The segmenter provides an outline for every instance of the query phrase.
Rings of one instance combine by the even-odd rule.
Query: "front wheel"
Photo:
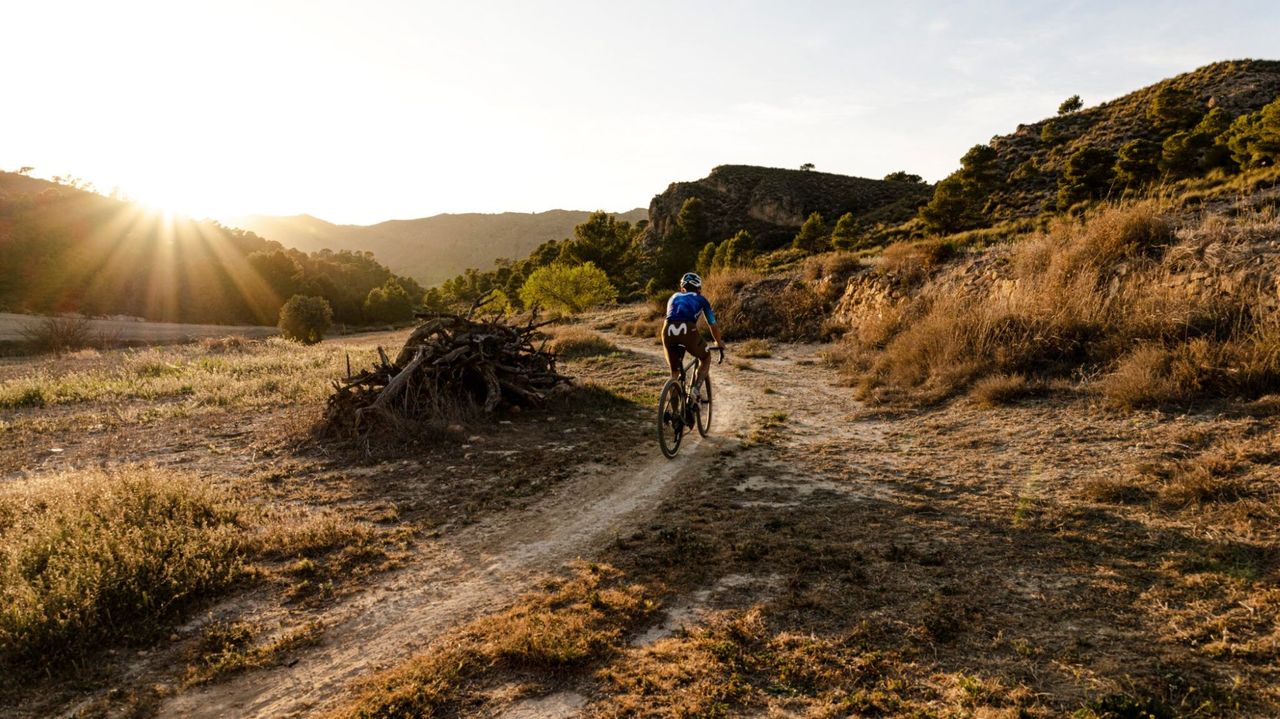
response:
[[[695,408],[695,412],[697,419],[697,428],[700,435],[706,437],[709,431],[712,417],[712,395],[711,382],[708,375],[701,387],[701,396],[702,402]]]
[[[678,451],[686,426],[684,420],[684,399],[678,380],[669,380],[664,386],[661,392],[658,405],[657,420],[657,433],[661,452],[668,458],[673,458]]]

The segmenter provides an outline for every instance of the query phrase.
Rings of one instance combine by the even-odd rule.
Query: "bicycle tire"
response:
[[[700,436],[706,437],[709,431],[712,417],[712,391],[710,377],[708,376],[703,383],[701,396],[706,401],[701,403],[695,408],[696,418],[696,425]]]
[[[672,459],[678,451],[684,432],[682,390],[677,380],[669,380],[664,386],[660,394],[657,410],[657,435],[660,448],[664,456]]]

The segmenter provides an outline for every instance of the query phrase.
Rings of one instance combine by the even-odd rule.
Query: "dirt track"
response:
[[[637,466],[619,468],[588,461],[580,467],[577,476],[528,509],[500,515],[441,540],[432,553],[417,564],[387,576],[349,600],[331,607],[319,619],[328,628],[318,646],[303,652],[292,665],[255,672],[173,698],[159,712],[164,717],[275,717],[308,715],[338,695],[353,680],[411,655],[440,633],[479,614],[509,602],[526,589],[533,578],[578,557],[587,556],[654,510],[672,482],[703,470],[733,434],[747,426],[746,396],[749,391],[734,381],[730,372],[720,372],[712,436],[705,439],[688,438],[674,461],[661,457],[655,444],[652,458]],[[634,342],[628,348],[657,357],[657,349]]]
[[[92,337],[101,337],[114,342],[151,342],[162,343],[187,341],[208,337],[221,337],[229,335],[241,335],[251,338],[260,338],[278,334],[274,327],[166,323],[126,319],[89,319],[89,332]],[[46,318],[41,316],[7,313],[0,313],[0,341],[20,341],[25,339],[25,331],[37,328]]]

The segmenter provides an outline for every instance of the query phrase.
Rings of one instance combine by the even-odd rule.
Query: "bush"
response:
[[[562,310],[573,314],[617,300],[617,292],[606,274],[591,262],[575,266],[554,264],[535,270],[528,278],[519,293],[526,307],[537,305],[545,308]]]
[[[767,358],[772,357],[773,353],[772,345],[768,340],[762,339],[749,339],[736,346],[733,353],[744,358]]]
[[[704,284],[704,294],[711,303],[723,336],[727,340],[756,337],[763,338],[774,338],[785,341],[809,341],[823,339],[828,330],[824,322],[829,309],[825,300],[809,284],[786,278],[761,278],[759,274],[749,271],[738,270],[721,272],[710,277]]]
[[[1059,181],[1057,204],[1059,209],[1067,209],[1079,202],[1102,197],[1109,189],[1116,160],[1115,154],[1105,148],[1085,147],[1070,156],[1064,166],[1063,173]]]
[[[588,329],[580,327],[564,327],[555,330],[549,343],[550,350],[562,358],[578,358],[607,355],[618,351],[618,347],[599,334]]]
[[[215,353],[242,352],[253,346],[255,342],[242,335],[229,335],[218,338],[204,338],[200,343],[202,350],[208,353]]]
[[[281,307],[278,327],[285,338],[305,344],[315,344],[322,340],[332,325],[333,313],[328,301],[321,297],[312,297],[295,295]]]
[[[24,343],[31,353],[51,353],[60,354],[89,347],[91,343],[91,328],[89,320],[79,317],[46,317],[36,324],[25,326],[20,330]]]
[[[0,487],[0,567],[0,658],[7,662],[49,666],[110,641],[146,638],[185,604],[205,598],[235,581],[241,575],[242,528],[238,504],[212,490],[198,477],[147,469],[79,474],[12,482]]]
[[[1008,404],[1030,394],[1032,389],[1025,375],[1019,374],[1006,374],[1002,373],[985,377],[974,382],[970,395],[981,405],[991,407]]]
[[[1067,115],[1078,111],[1083,107],[1083,103],[1079,95],[1073,95],[1061,103],[1058,109],[1058,115]]]
[[[884,249],[876,271],[909,285],[916,285],[923,281],[939,266],[954,256],[956,252],[955,244],[940,238],[915,242],[895,242]]]
[[[830,252],[810,258],[802,266],[802,276],[809,281],[815,281],[825,279],[836,282],[843,281],[860,271],[863,267],[861,260],[854,254],[846,252]]]

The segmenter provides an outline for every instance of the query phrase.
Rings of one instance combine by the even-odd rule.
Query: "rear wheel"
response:
[[[709,375],[704,381],[701,387],[701,399],[703,400],[695,409],[697,421],[696,422],[699,434],[704,437],[708,435],[712,417],[712,393]]]
[[[672,458],[676,455],[686,427],[683,417],[685,408],[681,389],[677,380],[669,380],[664,386],[661,392],[658,405],[657,420],[657,431],[660,448],[665,457]]]

